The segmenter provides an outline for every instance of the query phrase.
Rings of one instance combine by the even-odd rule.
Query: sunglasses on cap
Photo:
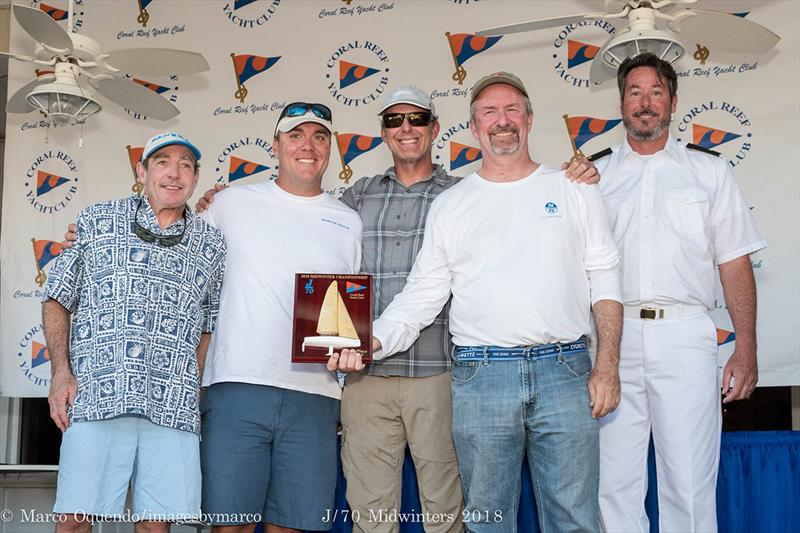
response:
[[[382,115],[382,123],[384,128],[393,129],[401,127],[405,118],[407,119],[410,125],[416,127],[427,126],[431,123],[432,115],[430,111],[413,111],[415,112],[399,113],[386,113]]]
[[[310,111],[317,117],[327,121],[332,121],[332,114],[330,109],[325,105],[317,103],[295,102],[287,105],[281,112],[279,119],[286,117],[297,117],[305,115]]]
[[[157,242],[159,246],[170,247],[177,245],[182,241],[186,231],[186,227],[188,224],[187,211],[184,207],[184,221],[181,233],[176,235],[159,235],[152,232],[139,224],[138,219],[138,215],[142,205],[143,201],[140,197],[134,216],[134,233],[138,238],[147,243]]]

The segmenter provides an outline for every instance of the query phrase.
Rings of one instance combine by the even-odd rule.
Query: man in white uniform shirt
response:
[[[767,245],[724,159],[700,146],[678,144],[669,134],[670,116],[677,106],[677,75],[670,64],[648,53],[622,63],[618,73],[622,117],[627,131],[626,141],[596,161],[603,177],[600,186],[612,221],[614,238],[622,256],[624,319],[620,367],[622,398],[618,410],[601,421],[600,507],[603,525],[608,532],[648,532],[650,526],[643,506],[647,488],[647,454],[651,428],[656,451],[660,531],[716,531],[716,481],[719,458],[721,423],[716,331],[708,312],[715,306],[714,285],[718,266],[726,303],[736,334],[736,348],[723,371],[722,388],[725,403],[750,396],[757,382],[755,322],[756,298],[755,284],[749,254]]]
[[[598,188],[569,182],[560,169],[538,164],[530,158],[527,141],[533,118],[528,92],[517,77],[501,71],[480,79],[472,89],[470,128],[480,143],[483,160],[481,169],[438,196],[429,211],[423,244],[406,286],[374,324],[374,332],[383,349],[378,359],[409,348],[420,332],[437,315],[452,293],[450,328],[456,348],[452,379],[453,435],[466,501],[465,524],[469,531],[516,531],[522,458],[527,452],[543,531],[597,530],[598,427],[596,419],[614,409],[620,396],[617,368],[621,315],[618,258]],[[594,307],[600,340],[594,372],[585,346]]]

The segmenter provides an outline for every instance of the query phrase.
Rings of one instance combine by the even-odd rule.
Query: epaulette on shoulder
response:
[[[605,148],[605,149],[598,152],[587,157],[588,161],[595,161],[602,158],[612,154],[612,149],[610,148]]]
[[[684,146],[688,149],[694,150],[706,153],[717,157],[721,155],[720,153],[704,147],[696,144],[688,143]]]

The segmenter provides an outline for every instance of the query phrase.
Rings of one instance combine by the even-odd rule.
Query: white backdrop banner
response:
[[[468,127],[468,90],[479,77],[497,69],[519,74],[531,93],[536,118],[529,143],[536,160],[558,164],[572,155],[563,116],[596,118],[593,131],[608,130],[587,140],[581,150],[588,154],[623,141],[616,85],[591,86],[587,60],[616,29],[611,23],[595,21],[489,39],[470,37],[478,29],[522,21],[603,10],[601,0],[391,0],[75,0],[75,30],[98,41],[104,50],[138,47],[171,47],[202,52],[212,68],[204,74],[139,78],[146,86],[173,102],[182,114],[164,123],[124,110],[98,96],[105,109],[81,126],[48,128],[38,112],[7,115],[2,233],[0,242],[0,394],[8,396],[46,396],[51,369],[40,318],[41,290],[67,224],[88,204],[130,194],[135,180],[132,165],[147,138],[163,130],[179,130],[203,150],[201,177],[195,197],[215,183],[246,183],[276,177],[277,163],[271,144],[275,121],[285,104],[297,100],[324,102],[332,108],[338,143],[323,181],[325,189],[338,196],[348,185],[343,179],[381,172],[392,163],[388,150],[380,144],[377,109],[388,88],[413,82],[432,94],[440,114],[441,132],[434,145],[435,161],[464,176],[480,166],[480,153]],[[679,74],[679,100],[672,127],[673,135],[685,142],[705,143],[727,158],[771,245],[753,257],[759,295],[758,326],[760,385],[800,385],[798,322],[800,318],[798,159],[800,93],[798,69],[800,3],[794,1],[704,1],[698,7],[737,13],[772,29],[783,39],[765,56],[742,56],[705,49],[700,42],[675,64]],[[718,304],[712,315],[719,329],[720,365],[732,354],[736,338],[718,286]],[[9,68],[9,96],[36,76],[35,65],[11,60]],[[16,0],[46,11],[63,26],[68,0]],[[11,51],[33,56],[34,42],[11,20]],[[263,231],[287,231],[291,228],[274,227]]]

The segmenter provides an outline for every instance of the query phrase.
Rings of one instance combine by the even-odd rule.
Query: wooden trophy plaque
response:
[[[370,275],[318,274],[298,273],[295,277],[295,287],[292,350],[292,363],[326,363],[332,354],[346,348],[356,349],[361,353],[364,362],[372,362],[372,279]]]

